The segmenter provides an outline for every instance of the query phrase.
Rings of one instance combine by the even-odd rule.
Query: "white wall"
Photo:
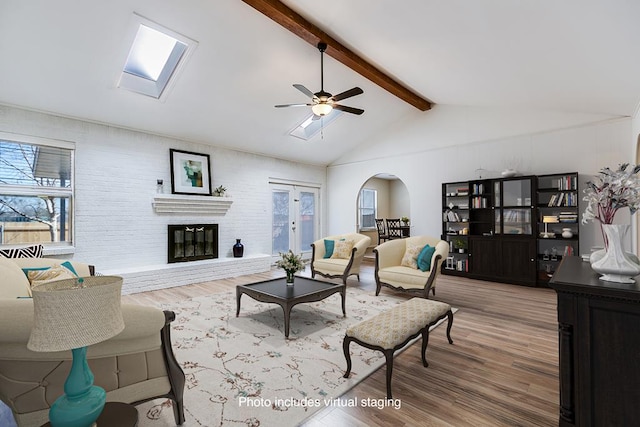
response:
[[[406,186],[405,185],[402,180],[394,180],[390,182],[389,214],[389,218],[401,218],[405,216],[409,217],[411,220],[410,213],[410,196]]]
[[[424,123],[416,122],[415,126],[405,126],[393,137],[388,136],[386,141],[371,141],[376,150],[363,150],[360,159],[357,152],[351,153],[331,165],[328,170],[329,206],[329,230],[333,232],[354,228],[352,211],[361,183],[371,176],[382,172],[397,175],[407,187],[410,197],[412,234],[441,235],[441,182],[475,179],[476,169],[483,168],[496,178],[506,167],[514,167],[524,174],[539,174],[577,171],[580,175],[580,189],[584,189],[584,183],[604,166],[616,167],[619,162],[634,162],[634,152],[631,148],[631,118],[611,119],[588,125],[581,124],[566,128],[527,133],[519,136],[489,139],[488,136],[500,117],[490,118],[485,110],[480,114],[490,122],[490,127],[483,127],[482,121],[470,118],[477,110],[446,108],[448,114],[464,115],[466,119],[457,121],[455,117],[445,117],[447,122],[460,124],[450,128],[442,127],[438,133],[425,133]],[[580,228],[580,253],[590,252],[590,247],[603,244],[599,229],[593,223]],[[440,147],[441,140],[458,140],[466,142],[450,147]],[[507,113],[501,112],[510,132],[517,132]],[[473,136],[475,127],[484,140],[473,142]],[[534,129],[531,117],[522,129]],[[387,154],[383,157],[371,158],[372,152]],[[549,127],[549,121],[540,119],[542,128]],[[580,122],[570,116],[566,123]],[[391,154],[399,151],[407,154]]]
[[[185,141],[8,107],[0,107],[0,131],[70,141],[76,143],[75,259],[94,264],[98,271],[104,270],[115,271],[167,263],[166,224],[207,222],[219,224],[219,257],[229,257],[236,238],[241,238],[245,246],[245,255],[271,254],[271,238],[270,221],[271,199],[269,177],[316,183],[322,187],[321,199],[325,198],[326,172],[325,168],[286,161]],[[225,185],[234,202],[225,216],[197,215],[168,215],[156,214],[151,207],[156,190],[156,179],[164,179],[166,192],[170,194],[170,173],[169,148],[209,154],[211,158],[212,186]]]

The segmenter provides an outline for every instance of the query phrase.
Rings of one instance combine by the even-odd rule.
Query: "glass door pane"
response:
[[[299,208],[298,212],[299,216],[298,220],[299,228],[299,233],[298,233],[300,241],[299,246],[299,252],[305,253],[307,252],[311,252],[311,245],[316,239],[317,231],[316,222],[317,224],[316,201],[316,195],[317,191],[300,191],[298,201],[299,199]]]
[[[503,181],[503,206],[511,207],[518,206],[524,206],[531,207],[531,190],[532,186],[531,179],[523,179],[521,180],[515,180]]]
[[[291,206],[290,201],[290,191],[279,189],[274,189],[272,192],[272,255],[278,255],[279,252],[287,252],[290,248],[290,224],[291,220],[290,209]]]
[[[503,234],[523,234],[530,235],[532,234],[531,213],[531,208],[505,208],[503,211]]]

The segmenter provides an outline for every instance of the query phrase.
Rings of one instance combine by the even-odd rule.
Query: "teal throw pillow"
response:
[[[335,241],[333,240],[329,240],[325,239],[324,241],[325,249],[325,254],[323,258],[327,259],[331,257],[333,253],[335,245]]]
[[[417,258],[417,264],[419,269],[424,272],[431,270],[431,260],[433,255],[435,251],[435,247],[431,247],[430,245],[426,245],[419,254]]]

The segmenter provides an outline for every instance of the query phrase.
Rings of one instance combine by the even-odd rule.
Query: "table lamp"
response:
[[[104,341],[120,333],[125,328],[121,310],[121,296],[122,278],[115,276],[93,276],[84,278],[55,281],[37,285],[32,288],[34,310],[34,323],[27,346],[30,350],[39,352],[72,351],[72,366],[64,385],[65,393],[54,402],[49,411],[50,424],[54,427],[88,427],[94,424],[104,407],[107,395],[103,388],[93,385],[94,376],[89,368],[86,357],[87,346]]]
[[[555,233],[551,232],[552,233],[548,232],[548,224],[551,223],[558,223],[559,221],[557,216],[550,215],[548,216],[543,216],[543,221],[545,228],[545,232],[541,233],[541,237],[546,238],[548,238],[555,237]]]

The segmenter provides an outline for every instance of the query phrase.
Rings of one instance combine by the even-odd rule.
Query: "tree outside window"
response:
[[[71,242],[71,207],[73,191],[72,186],[72,149],[0,139],[0,244],[9,244]]]

